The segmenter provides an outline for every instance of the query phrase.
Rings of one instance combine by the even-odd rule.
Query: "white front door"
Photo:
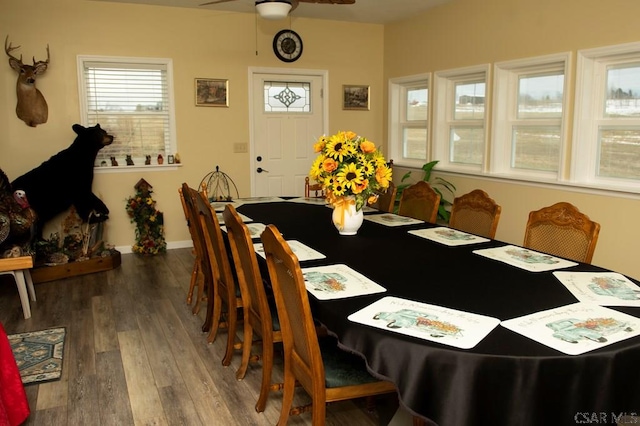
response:
[[[313,150],[313,143],[324,134],[326,109],[323,97],[323,86],[326,76],[322,73],[307,72],[299,74],[282,74],[282,70],[272,73],[262,71],[252,73],[252,114],[253,124],[250,154],[252,171],[252,196],[299,196],[304,194],[304,181],[317,154]]]

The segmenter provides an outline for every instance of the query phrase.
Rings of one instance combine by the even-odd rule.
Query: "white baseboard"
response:
[[[183,248],[189,248],[193,247],[193,242],[190,240],[182,240],[184,241],[179,241],[167,242],[167,250]],[[132,246],[117,246],[114,248],[122,254],[127,254],[132,253]]]

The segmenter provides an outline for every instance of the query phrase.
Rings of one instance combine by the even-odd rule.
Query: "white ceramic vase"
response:
[[[363,222],[363,213],[362,209],[356,210],[355,196],[347,196],[338,201],[334,206],[334,209],[332,215],[332,220],[340,235],[356,235]]]

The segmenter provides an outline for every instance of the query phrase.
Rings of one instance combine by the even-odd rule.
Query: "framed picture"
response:
[[[229,107],[228,92],[228,80],[222,79],[215,79],[195,78],[195,102],[196,106]]]
[[[370,100],[370,89],[368,85],[343,85],[343,110],[369,110],[370,106],[369,104]]]

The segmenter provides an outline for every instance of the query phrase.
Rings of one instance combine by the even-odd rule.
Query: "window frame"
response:
[[[560,182],[566,179],[567,172],[567,152],[570,148],[568,140],[569,124],[569,100],[571,96],[570,78],[572,69],[571,54],[567,52],[555,54],[495,63],[494,68],[492,122],[492,134],[490,140],[490,164],[489,171],[490,175],[522,179],[541,182]],[[518,85],[520,76],[527,74],[541,74],[563,70],[562,116],[559,120],[560,130],[560,142],[558,164],[558,172],[515,168],[511,166],[513,151],[512,134],[514,127],[524,123],[528,126],[547,126],[557,119],[522,119],[517,117],[518,96],[519,90]]]
[[[178,163],[169,164],[168,157],[178,152],[176,129],[174,88],[173,77],[173,60],[168,58],[129,57],[93,55],[77,55],[77,62],[78,84],[79,103],[81,122],[83,126],[87,126],[89,122],[88,99],[85,76],[85,63],[97,62],[98,63],[128,65],[143,64],[151,67],[155,65],[158,69],[163,68],[166,72],[167,97],[168,105],[167,111],[169,143],[165,143],[164,164],[144,165],[144,160],[136,159],[135,166],[127,166],[124,161],[125,153],[118,157],[119,165],[115,166],[107,165],[106,167],[94,166],[94,172],[102,172],[107,173],[155,169],[169,170],[178,168],[182,164]],[[109,132],[117,136],[117,134]]]
[[[388,126],[389,154],[389,158],[393,160],[395,165],[413,168],[421,168],[423,164],[427,163],[431,157],[430,152],[430,139],[429,118],[431,115],[431,73],[426,73],[409,76],[389,79],[388,91],[389,93],[389,122]],[[427,90],[427,119],[423,121],[416,121],[408,122],[405,120],[406,114],[407,95],[407,90],[424,86]],[[426,155],[426,159],[413,159],[404,157],[404,130],[411,128],[424,128],[426,132],[425,149]]]
[[[577,54],[576,86],[574,120],[574,131],[572,141],[573,149],[571,161],[571,171],[570,182],[600,189],[640,193],[640,183],[639,179],[604,177],[598,176],[599,146],[598,136],[600,125],[608,127],[619,127],[640,126],[640,118],[604,118],[602,106],[607,99],[607,68],[612,65],[619,65],[640,62],[640,42],[634,42],[616,45],[579,50]]]
[[[491,111],[491,85],[491,67],[489,63],[480,65],[441,71],[436,72],[434,76],[434,108],[432,129],[433,135],[433,159],[438,160],[438,168],[448,171],[454,171],[466,173],[483,173],[488,170],[489,132],[488,124]],[[476,127],[480,122],[484,130],[483,157],[481,164],[464,164],[451,161],[451,144],[450,135],[452,127],[459,126],[470,126],[475,123]],[[485,87],[485,102],[484,117],[479,120],[456,120],[454,116],[456,83],[465,82],[476,82],[484,79]]]

